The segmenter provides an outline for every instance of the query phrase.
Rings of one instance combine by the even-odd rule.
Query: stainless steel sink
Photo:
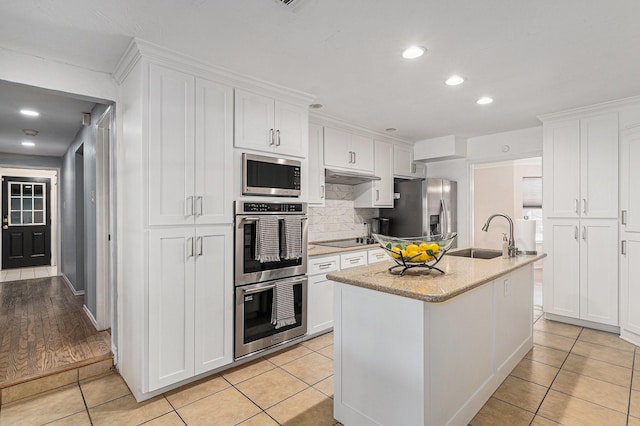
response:
[[[491,259],[496,258],[502,256],[502,252],[498,250],[486,249],[472,248],[468,248],[446,253],[446,255],[479,259]]]

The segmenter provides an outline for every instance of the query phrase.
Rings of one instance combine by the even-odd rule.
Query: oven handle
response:
[[[247,290],[242,289],[244,295],[248,295],[261,292],[275,288],[275,284],[273,285],[271,285],[258,288],[257,289]]]
[[[247,222],[257,222],[260,220],[259,217],[243,217],[240,219],[240,223]],[[308,217],[306,216],[300,218],[301,221],[308,220]],[[281,219],[285,218],[283,217],[285,216],[279,216],[276,218]]]

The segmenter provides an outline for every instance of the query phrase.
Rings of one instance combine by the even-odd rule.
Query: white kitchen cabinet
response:
[[[618,214],[618,114],[613,112],[582,118],[545,123],[543,149],[544,198],[545,218],[616,218]]]
[[[323,144],[323,126],[311,123],[309,126],[309,143],[308,166],[307,172],[308,174],[308,185],[309,191],[307,201],[309,204],[320,205],[325,205],[325,180],[324,167]]]
[[[618,326],[618,282],[617,221],[609,219],[555,219],[545,221],[544,236],[544,246],[549,258],[545,263],[543,270],[544,300],[543,305],[546,313],[609,325]]]
[[[393,144],[386,142],[376,140],[374,143],[374,154],[375,158],[374,165],[374,174],[382,179],[364,183],[355,186],[354,197],[354,204],[356,208],[393,207],[393,186],[394,182],[393,171]]]
[[[235,147],[300,157],[307,157],[308,117],[308,110],[303,106],[296,105],[239,89],[235,89]]]
[[[231,222],[232,186],[231,160],[232,140],[232,113],[233,95],[232,88],[202,79],[160,65],[150,64],[149,69],[149,167],[148,171],[149,205],[149,225],[175,225],[227,223]]]
[[[324,160],[325,166],[332,167],[330,166],[363,171],[373,172],[374,168],[374,142],[372,138],[367,137],[344,130],[330,127],[324,127]]]
[[[426,174],[426,163],[414,161],[414,150],[412,146],[407,146],[403,144],[396,143],[394,146],[394,151],[393,155],[394,159],[394,167],[393,172],[394,176],[399,178],[416,179],[425,178]]]
[[[367,255],[366,251],[355,251],[346,253],[340,255],[340,269],[342,270],[367,265]]]
[[[230,225],[204,227],[187,227],[149,230],[149,236],[148,345],[148,391],[152,391],[230,363],[233,359],[233,331],[232,258],[232,229]]]
[[[621,214],[620,237],[620,320],[621,336],[637,345],[640,345],[640,296],[640,192],[637,187],[640,177],[640,125],[624,131],[621,136],[620,153],[620,200]]]
[[[372,264],[390,260],[390,258],[387,253],[383,248],[377,248],[375,249],[371,249],[367,251],[367,258],[368,264]]]
[[[308,295],[307,312],[307,333],[310,337],[333,329],[334,314],[333,309],[333,290],[334,282],[326,278],[327,273],[338,271],[340,267],[340,258],[336,254],[331,256],[315,257],[310,258],[309,263]]]

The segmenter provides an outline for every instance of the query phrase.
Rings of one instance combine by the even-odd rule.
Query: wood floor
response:
[[[9,282],[0,282],[0,388],[54,372],[103,359],[110,356],[110,335],[107,331],[98,332],[83,311],[83,296],[74,296],[61,277],[51,277]]]

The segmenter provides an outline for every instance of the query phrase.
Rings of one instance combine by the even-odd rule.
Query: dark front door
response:
[[[2,269],[47,265],[51,263],[50,201],[50,180],[42,178],[10,177],[4,176],[2,185]]]

